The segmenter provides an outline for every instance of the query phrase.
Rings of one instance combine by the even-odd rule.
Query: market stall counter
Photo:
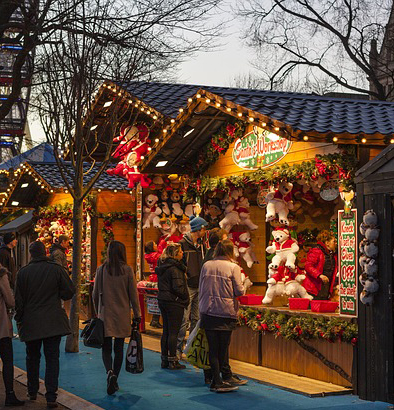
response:
[[[348,387],[352,385],[356,356],[355,351],[357,343],[357,324],[355,318],[340,316],[336,313],[314,313],[309,310],[290,310],[286,307],[267,307],[260,305],[241,305],[239,319],[239,325],[233,333],[230,348],[230,358],[270,368]]]

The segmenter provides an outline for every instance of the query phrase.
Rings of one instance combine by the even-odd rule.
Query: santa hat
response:
[[[274,230],[276,231],[282,231],[289,236],[290,236],[290,233],[288,229],[283,227],[279,227]]]

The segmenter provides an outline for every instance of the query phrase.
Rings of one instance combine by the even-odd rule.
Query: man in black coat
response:
[[[3,239],[4,244],[0,248],[0,264],[6,268],[9,272],[9,277],[11,289],[15,290],[14,289],[16,277],[16,271],[17,271],[12,253],[13,249],[16,247],[17,243],[16,235],[11,232],[7,232],[9,233],[4,234]]]
[[[75,293],[75,289],[65,269],[47,258],[44,243],[37,241],[30,244],[29,251],[31,256],[31,260],[28,265],[20,269],[17,275],[15,290],[16,310],[15,320],[18,326],[20,340],[26,343],[26,360],[28,384],[28,395],[32,401],[36,399],[39,386],[39,372],[41,349],[43,344],[46,364],[45,383],[47,404],[49,408],[57,407],[57,396],[59,369],[59,350],[61,337],[71,333],[68,319],[66,313],[62,307],[61,301],[71,299]]]

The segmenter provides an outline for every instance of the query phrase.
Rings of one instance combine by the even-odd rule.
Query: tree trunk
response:
[[[81,295],[80,296],[81,276],[81,264],[82,240],[83,218],[83,201],[74,199],[73,210],[73,250],[72,273],[72,280],[76,289],[76,293],[72,299],[70,313],[70,317],[69,319],[72,334],[67,336],[65,351],[68,352],[79,352],[79,319]]]

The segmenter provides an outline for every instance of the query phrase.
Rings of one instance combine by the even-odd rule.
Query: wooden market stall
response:
[[[230,227],[233,238],[245,232],[250,236],[255,256],[252,261],[240,257],[239,263],[255,285],[248,292],[265,297],[269,275],[266,248],[270,242],[273,229],[284,225],[277,219],[266,222],[266,194],[283,182],[293,182],[292,192],[298,207],[290,213],[289,226],[293,238],[301,246],[297,263],[301,267],[309,247],[315,241],[317,232],[327,228],[338,234],[340,245],[340,271],[353,273],[341,276],[339,285],[340,311],[331,314],[289,310],[287,297],[276,297],[271,305],[244,305],[240,313],[240,326],[234,334],[231,347],[231,357],[245,361],[350,387],[356,381],[357,310],[357,239],[352,208],[354,172],[375,156],[387,145],[394,142],[394,107],[392,103],[324,97],[314,95],[219,87],[205,87],[192,85],[134,82],[119,85],[106,82],[97,93],[97,105],[102,108],[112,98],[122,98],[129,104],[130,112],[138,112],[138,120],[149,129],[149,141],[135,132],[131,138],[146,144],[147,150],[137,157],[139,175],[133,170],[133,182],[143,184],[143,202],[151,195],[157,196],[152,207],[149,201],[150,213],[163,208],[163,201],[171,207],[169,215],[159,212],[156,227],[149,226],[142,231],[140,248],[149,240],[159,241],[164,225],[177,228],[170,234],[182,235],[187,207],[197,202],[203,207],[203,216],[216,223],[224,221],[227,203],[239,200],[230,194],[240,189],[238,196],[247,198],[248,220]],[[341,213],[341,224],[337,223],[338,211],[345,207],[346,215]],[[148,274],[148,266],[142,265],[142,271]],[[164,190],[170,198],[160,198]],[[139,222],[143,223],[143,213],[140,212]],[[212,213],[211,205],[216,207],[216,214]],[[136,255],[143,261],[140,249]],[[122,141],[129,141],[124,133]]]

